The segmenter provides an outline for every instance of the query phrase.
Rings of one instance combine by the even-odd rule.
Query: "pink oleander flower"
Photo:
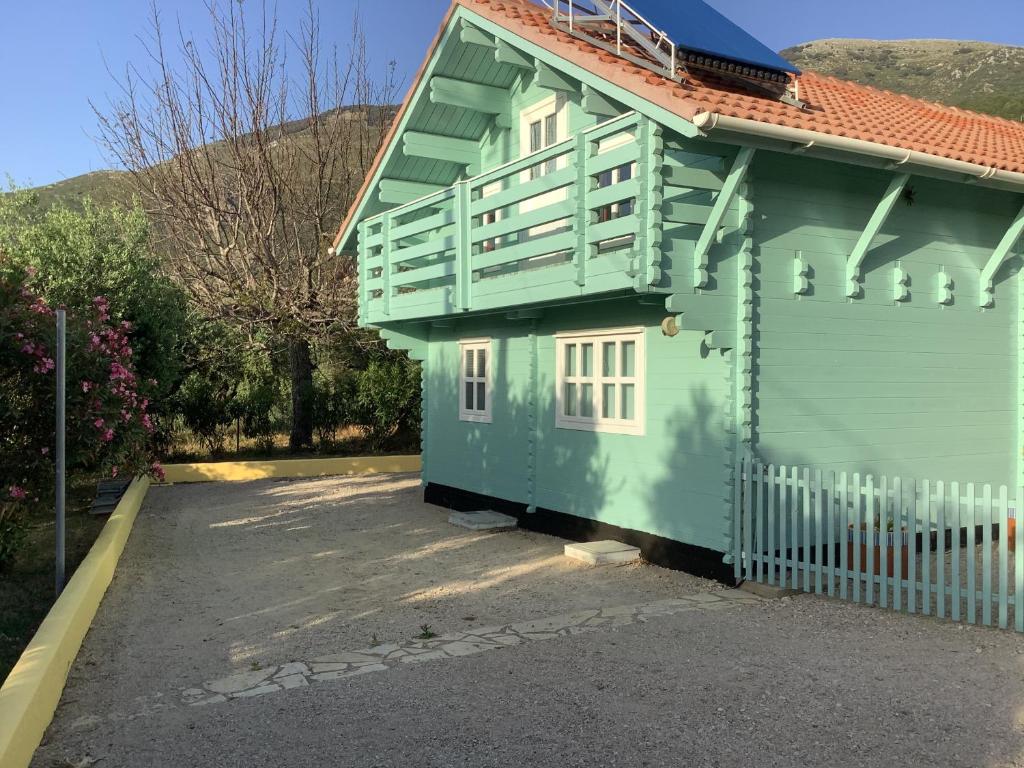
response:
[[[105,427],[105,422],[103,418],[98,418],[94,421],[94,425],[97,429],[101,429]]]
[[[49,373],[51,371],[55,369],[55,363],[51,358],[45,357],[40,360],[34,367],[34,372],[41,374]]]
[[[114,434],[115,434],[113,429],[108,428],[103,434],[102,438],[103,442],[107,443],[111,442],[114,438]]]
[[[17,500],[22,500],[26,498],[27,494],[26,490],[23,487],[16,485],[10,486],[9,491],[10,498]]]
[[[88,393],[95,385],[90,381],[83,381],[81,385],[83,393]]]
[[[111,477],[115,479],[118,475],[119,469],[117,465],[113,466],[111,472]]]
[[[42,448],[41,449],[41,453],[44,457],[45,456],[49,455],[50,450],[49,447],[44,447]]]
[[[30,342],[26,342],[21,349],[21,352],[28,355],[33,355],[36,351],[36,346]]]
[[[159,462],[154,462],[151,467],[151,473],[159,482],[163,482],[165,480],[166,476],[165,470]]]

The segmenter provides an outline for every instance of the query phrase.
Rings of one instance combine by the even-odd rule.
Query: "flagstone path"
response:
[[[232,674],[181,691],[182,702],[195,706],[223,703],[231,699],[255,697],[290,689],[384,671],[396,665],[437,661],[504,649],[524,643],[556,639],[567,636],[604,631],[615,627],[643,623],[654,617],[674,615],[691,611],[706,612],[727,609],[733,606],[760,602],[759,598],[738,590],[723,590],[641,604],[580,611],[541,619],[480,628],[433,637],[423,637],[403,644],[387,643],[359,650],[326,655],[305,661],[293,661],[285,664]]]

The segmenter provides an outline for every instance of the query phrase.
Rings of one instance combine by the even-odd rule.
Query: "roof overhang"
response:
[[[852,157],[859,156],[873,159],[890,168],[963,183],[976,183],[1015,192],[1024,191],[1024,174],[862,140],[708,112],[703,112],[694,116],[693,123],[705,135],[721,135],[723,139],[734,138],[742,141],[745,136],[781,144],[770,148],[808,153],[825,150],[836,152]]]

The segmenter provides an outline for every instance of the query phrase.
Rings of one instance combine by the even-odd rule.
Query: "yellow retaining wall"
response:
[[[134,480],[111,515],[89,553],[76,570],[0,690],[0,765],[4,768],[22,768],[29,765],[34,751],[40,742],[59,702],[68,673],[110,581],[149,486],[149,479],[143,478]]]
[[[421,471],[421,456],[391,456],[348,458],[325,458],[293,459],[273,461],[224,462],[169,465],[165,467],[166,483],[185,483],[211,481],[246,481],[271,478],[303,478],[338,475],[417,472]]]

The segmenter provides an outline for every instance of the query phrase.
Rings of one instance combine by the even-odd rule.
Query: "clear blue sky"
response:
[[[139,0],[0,0],[0,15],[5,33],[0,55],[0,178],[9,173],[18,184],[43,184],[110,166],[90,136],[96,130],[89,99],[103,103],[113,88],[103,59],[117,72],[126,62],[142,60],[142,48],[136,36],[146,30],[149,2]],[[1024,46],[1024,0],[710,0],[711,4],[776,50],[808,40],[828,37],[973,39]],[[346,30],[358,5],[365,20],[373,58],[379,66],[394,57],[406,82],[417,69],[448,4],[446,0],[316,0],[324,31],[336,30],[339,45],[347,43]],[[202,0],[157,0],[164,18],[202,37],[208,24]],[[295,25],[305,3],[298,0],[277,0],[284,25]]]

